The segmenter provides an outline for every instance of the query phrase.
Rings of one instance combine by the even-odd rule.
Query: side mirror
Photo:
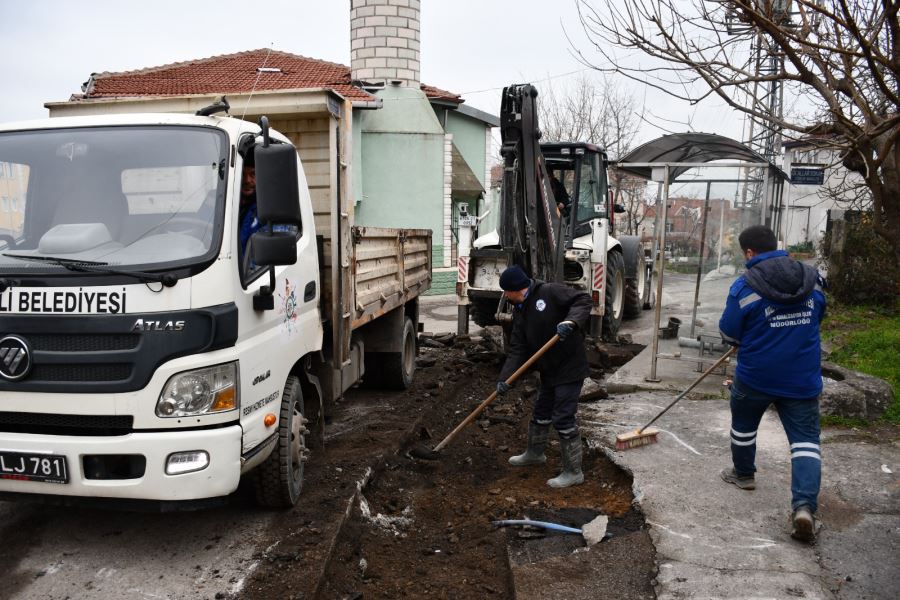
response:
[[[252,257],[255,264],[263,267],[295,264],[297,260],[297,237],[294,228],[289,227],[282,230],[269,231],[265,229],[255,232],[252,236],[250,245]]]
[[[257,187],[257,215],[260,222],[264,225],[271,223],[283,225],[300,225],[301,217],[300,213],[297,156],[295,148],[289,144],[273,144],[258,146],[254,149]]]
[[[616,202],[613,206],[614,213],[625,213],[626,209],[624,205],[617,203]]]

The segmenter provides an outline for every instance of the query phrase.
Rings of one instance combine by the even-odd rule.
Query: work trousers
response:
[[[796,510],[800,505],[807,505],[812,512],[817,511],[817,499],[821,482],[821,457],[819,403],[817,397],[806,399],[785,398],[766,394],[753,389],[735,379],[731,388],[731,449],[734,467],[739,477],[755,474],[756,437],[760,422],[766,409],[774,404],[790,444],[792,508]]]
[[[545,385],[542,381],[534,407],[532,422],[542,426],[552,424],[562,439],[575,438],[578,434],[578,430],[575,417],[577,411],[578,403],[583,383],[583,379],[578,381],[555,385]]]

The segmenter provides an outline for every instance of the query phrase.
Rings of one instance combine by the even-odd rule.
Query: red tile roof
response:
[[[328,88],[351,100],[372,100],[372,95],[351,83],[349,67],[339,64],[268,49],[253,50],[125,72],[111,73],[93,73],[83,95],[75,95],[72,99],[181,95],[215,93],[238,93],[263,90],[318,88]],[[430,99],[460,103],[464,102],[459,95],[424,84],[420,87]],[[280,72],[257,72],[260,67],[280,69]]]

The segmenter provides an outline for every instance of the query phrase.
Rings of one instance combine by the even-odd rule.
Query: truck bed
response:
[[[422,229],[407,229],[368,227],[352,227],[352,243],[353,277],[355,284],[354,312],[351,326],[354,329],[404,304],[429,288],[431,281],[431,231]]]

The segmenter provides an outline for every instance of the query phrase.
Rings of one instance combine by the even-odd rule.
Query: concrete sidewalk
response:
[[[647,382],[652,354],[650,342],[655,320],[649,310],[636,321],[627,322],[622,330],[648,347],[609,378],[610,400],[579,406],[579,421],[587,441],[633,475],[635,497],[649,524],[659,567],[656,588],[658,598],[794,598],[895,599],[900,597],[900,444],[896,428],[886,428],[889,439],[879,439],[879,431],[860,431],[831,428],[822,435],[823,477],[818,515],[823,525],[816,545],[809,546],[790,539],[790,449],[776,412],[770,410],[763,419],[757,440],[757,490],[746,491],[721,481],[720,470],[731,465],[729,394],[722,375],[713,374],[654,424],[662,430],[657,444],[621,451],[614,450],[615,435],[646,423],[699,375],[692,363],[660,359],[656,367],[660,383]],[[689,327],[694,291],[688,280],[675,281],[663,298],[661,324],[676,315]],[[704,329],[715,331],[730,280],[706,283],[697,316]],[[659,352],[696,356],[699,350],[679,347],[677,340],[661,340]]]

